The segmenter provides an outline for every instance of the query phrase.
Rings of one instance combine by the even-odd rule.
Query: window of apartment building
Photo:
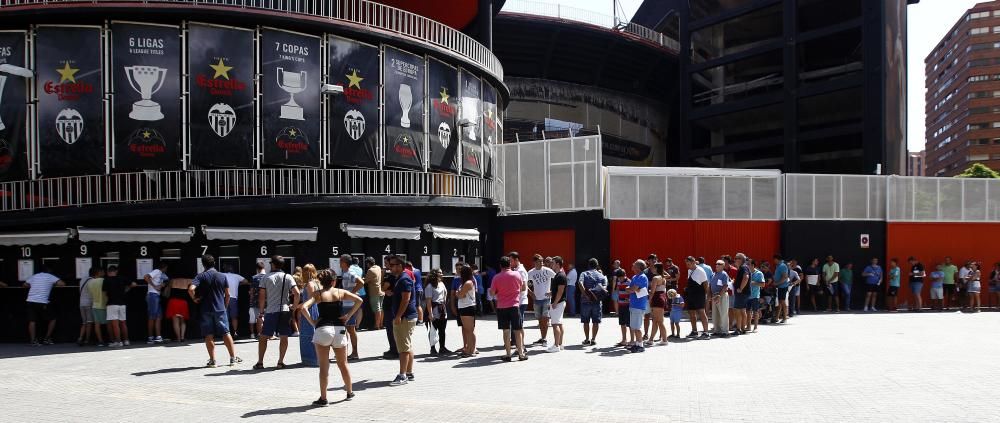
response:
[[[990,125],[986,123],[970,123],[972,124],[967,124],[966,131],[985,129]]]
[[[995,17],[1000,17],[1000,10],[995,10],[992,12],[992,16]]]
[[[1000,160],[1000,154],[991,154],[990,156],[990,160]]]
[[[970,13],[967,18],[966,20],[970,20],[987,18],[991,15],[989,11],[983,11],[985,12],[980,12]]]
[[[968,78],[968,82],[972,83],[973,82],[980,82],[987,81],[991,78],[990,77],[989,75],[973,75],[975,76],[971,76]]]
[[[990,29],[989,27],[976,27],[978,28],[973,28],[969,30],[969,35],[981,35],[989,33]]]
[[[989,160],[989,154],[972,154],[967,156],[967,161],[980,161]]]
[[[967,52],[986,50],[1000,48],[1000,43],[975,43],[977,44],[972,44],[967,47]]]
[[[987,107],[976,107],[974,108],[969,108],[968,111],[970,115],[989,113],[991,108]]]

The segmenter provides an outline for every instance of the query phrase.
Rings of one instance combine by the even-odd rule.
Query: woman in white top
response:
[[[472,268],[469,266],[463,266],[460,271],[460,275],[462,283],[456,295],[458,312],[461,322],[463,337],[463,358],[471,357],[477,354],[475,333],[476,297],[475,281]]]
[[[433,331],[429,331],[429,340],[437,342],[431,344],[431,355],[442,355],[452,353],[445,346],[445,339],[447,324],[447,317],[446,306],[448,294],[448,290],[443,280],[443,271],[435,267],[430,273],[427,278],[427,284],[424,288],[426,300],[425,310],[427,310],[428,318],[424,320],[434,328],[437,332],[435,337]],[[436,348],[439,344],[440,349]]]
[[[967,280],[967,289],[969,300],[968,306],[971,312],[980,312],[981,300],[980,296],[981,290],[981,278],[980,263],[976,262],[972,262],[970,265]]]

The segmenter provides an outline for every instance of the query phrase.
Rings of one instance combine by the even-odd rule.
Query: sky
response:
[[[985,0],[923,0],[916,4],[908,7],[908,89],[908,118],[907,142],[910,151],[923,151],[925,144],[925,86],[924,59],[964,13],[976,4]],[[539,3],[559,4],[611,15],[612,0],[529,0]],[[619,10],[623,11],[626,20],[632,16],[641,4],[643,0],[619,0]]]

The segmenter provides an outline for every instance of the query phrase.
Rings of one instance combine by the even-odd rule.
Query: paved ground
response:
[[[493,321],[479,323],[480,357],[469,359],[427,357],[426,333],[418,328],[416,382],[404,387],[388,387],[397,363],[374,358],[386,348],[383,332],[361,333],[361,361],[350,365],[358,397],[323,409],[308,406],[319,395],[315,369],[302,367],[256,372],[250,369],[256,355],[255,344],[240,340],[236,350],[249,362],[240,367],[201,368],[206,358],[203,345],[197,343],[98,351],[69,345],[35,348],[0,345],[0,373],[4,390],[4,421],[309,421],[407,421],[464,422],[477,421],[714,421],[902,422],[997,421],[995,394],[1000,391],[1000,336],[1000,312],[954,313],[803,315],[782,326],[762,326],[759,333],[734,339],[682,342],[648,349],[645,354],[626,354],[610,345],[617,341],[618,328],[610,325],[600,332],[597,348],[579,346],[583,331],[577,323],[567,326],[567,351],[549,355],[534,347],[528,362],[500,363],[495,345],[500,341]],[[335,367],[331,368],[331,401],[344,397]],[[461,343],[457,326],[448,327],[451,347]],[[277,344],[272,341],[266,364],[275,364]],[[298,339],[291,346],[289,363],[298,361]],[[538,330],[528,329],[527,339],[538,339]]]

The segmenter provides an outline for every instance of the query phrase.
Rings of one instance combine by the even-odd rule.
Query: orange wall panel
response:
[[[509,231],[504,233],[504,254],[513,251],[517,251],[526,267],[531,267],[531,257],[536,253],[545,256],[562,256],[565,263],[575,263],[575,231],[566,229],[567,230],[539,230]]]
[[[638,258],[644,259],[651,253],[656,253],[662,260],[670,256],[679,266],[685,256],[703,256],[708,260],[713,260],[724,254],[733,255],[738,252],[743,252],[752,258],[769,260],[780,248],[781,237],[780,232],[781,226],[779,221],[717,221],[617,220],[610,222],[611,258],[620,260],[626,265]]]

